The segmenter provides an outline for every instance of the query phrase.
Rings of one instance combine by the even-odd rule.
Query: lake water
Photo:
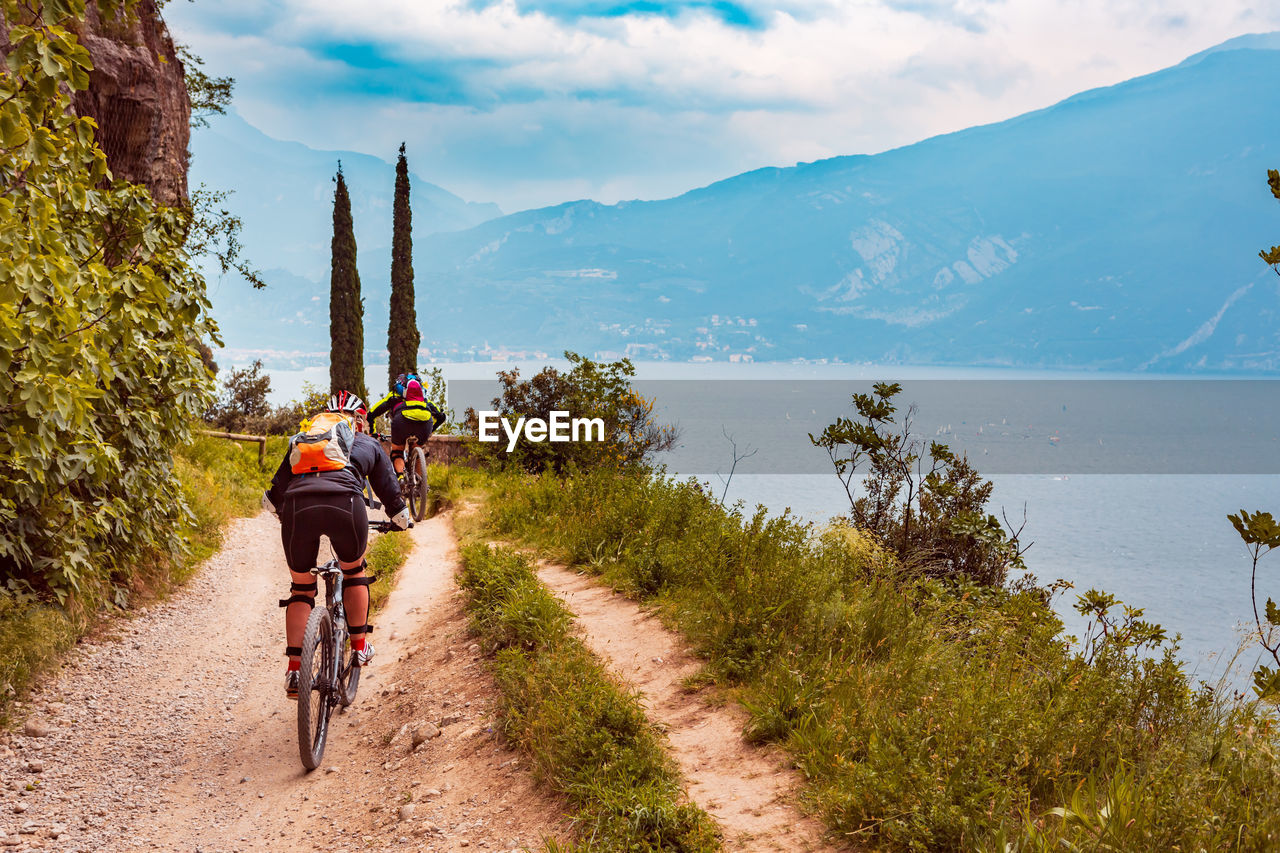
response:
[[[915,429],[922,439],[944,441],[965,451],[995,486],[991,509],[1020,519],[1026,505],[1027,567],[1044,584],[1062,577],[1076,586],[1055,601],[1070,633],[1082,634],[1085,621],[1070,608],[1077,594],[1094,586],[1112,593],[1182,638],[1182,656],[1193,679],[1217,682],[1240,643],[1241,625],[1252,624],[1248,555],[1226,516],[1241,509],[1280,511],[1280,398],[1275,381],[1174,380],[1076,373],[805,364],[663,364],[637,364],[642,393],[657,399],[659,415],[683,428],[681,448],[667,460],[670,470],[696,472],[720,491],[717,471],[727,471],[732,456],[726,434],[759,453],[739,464],[727,498],[820,524],[848,510],[847,500],[825,457],[806,440],[838,414],[850,414],[847,381],[890,377],[904,383],[903,402],[921,402]],[[517,366],[529,377],[541,364],[443,364],[454,408],[488,401],[495,371]],[[297,397],[304,381],[326,384],[327,370],[271,372],[276,403]],[[1280,556],[1262,560],[1260,595],[1280,598]],[[1230,682],[1239,686],[1258,655],[1252,650],[1241,656]],[[385,383],[385,367],[373,365],[367,371],[371,389]]]

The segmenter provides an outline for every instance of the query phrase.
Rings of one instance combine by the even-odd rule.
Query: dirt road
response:
[[[283,617],[276,600],[285,596],[288,580],[275,519],[266,514],[231,525],[223,550],[177,595],[78,649],[60,675],[31,698],[28,726],[0,742],[0,847],[89,852],[147,850],[217,853],[310,849],[507,850],[540,846],[544,836],[568,837],[558,818],[565,806],[536,789],[515,754],[503,748],[491,730],[492,687],[467,634],[453,577],[458,558],[448,518],[432,518],[409,533],[416,543],[391,598],[376,621],[377,661],[366,671],[355,706],[334,718],[323,768],[304,774],[297,756],[294,704],[283,697]]]
[[[536,786],[521,759],[494,734],[495,691],[479,649],[468,634],[461,593],[453,583],[459,558],[449,517],[428,519],[408,534],[415,544],[386,606],[374,619],[377,659],[364,674],[356,704],[334,717],[322,769],[304,773],[297,755],[296,705],[283,697],[283,615],[277,604],[289,582],[275,518],[265,514],[231,524],[223,549],[180,593],[76,649],[60,675],[30,698],[25,728],[0,735],[0,848],[84,853],[141,850],[181,853],[383,849],[427,851],[542,849],[545,838],[569,839],[568,805]],[[694,799],[721,823],[727,851],[829,850],[821,828],[794,807],[797,779],[780,754],[741,743],[742,714],[732,708],[715,708],[680,686],[699,666],[676,637],[637,605],[578,574],[545,564],[540,575],[576,613],[585,639],[625,680],[644,690],[646,709],[664,729]]]

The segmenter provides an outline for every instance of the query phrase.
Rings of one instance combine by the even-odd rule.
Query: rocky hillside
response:
[[[138,0],[129,16],[104,18],[95,2],[86,3],[86,17],[78,34],[94,65],[87,90],[76,93],[74,103],[79,114],[92,117],[99,126],[98,142],[115,177],[146,185],[156,199],[169,206],[187,201],[187,173],[191,107],[184,79],[184,69],[155,0]],[[7,44],[9,25],[0,9],[0,43]]]
[[[176,55],[175,46],[153,0],[140,0],[129,21],[104,21],[95,3],[89,3],[86,25],[80,39],[90,53],[94,66],[88,90],[77,94],[76,105],[81,114],[94,117],[99,126],[99,141],[115,177],[146,185],[158,201],[170,205],[187,201],[187,174],[191,108],[185,84],[183,66]]]

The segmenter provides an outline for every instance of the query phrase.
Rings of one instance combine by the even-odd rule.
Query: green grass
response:
[[[70,612],[54,604],[24,601],[5,596],[0,598],[0,687],[4,692],[0,697],[0,716],[8,724],[14,701],[25,697],[31,686],[43,675],[54,670],[63,656],[93,623],[91,616],[83,611]]]
[[[369,587],[370,595],[370,618],[384,605],[394,586],[397,573],[403,565],[412,549],[412,539],[407,535],[398,532],[378,535],[374,540],[367,553],[368,570],[376,577],[376,581]]]
[[[256,445],[202,436],[176,453],[175,462],[185,497],[195,517],[186,537],[190,553],[166,573],[169,580],[184,581],[193,569],[221,548],[224,525],[232,518],[256,515],[260,511],[262,494],[269,485],[287,443],[284,437],[269,438],[263,466],[258,466]]]
[[[563,478],[497,474],[486,505],[491,531],[603,576],[606,583],[657,606],[707,660],[707,675],[739,696],[750,713],[749,739],[785,746],[807,780],[805,799],[839,837],[880,850],[1209,850],[1266,850],[1280,847],[1280,771],[1274,713],[1189,686],[1171,648],[1146,659],[1110,645],[1088,662],[1061,636],[1061,624],[1040,594],[911,579],[865,536],[846,526],[820,531],[792,520],[723,508],[696,484],[594,471]]]
[[[574,802],[578,842],[568,846],[548,843],[549,851],[677,851],[695,853],[720,850],[716,827],[706,814],[685,799],[675,766],[664,750],[662,739],[645,716],[636,694],[622,687],[571,631],[571,615],[538,581],[526,559],[511,551],[471,542],[462,549],[463,572],[459,582],[469,593],[468,610],[487,650],[495,654],[493,666],[501,697],[500,711],[504,733],[532,757],[538,777]]]
[[[429,464],[428,476],[430,493],[434,509],[439,510],[451,507],[469,496],[474,496],[491,482],[490,476],[482,470],[464,465],[447,465]]]
[[[274,464],[258,467],[256,445],[243,445],[202,436],[175,454],[175,468],[192,515],[182,532],[186,552],[153,554],[131,574],[127,586],[116,585],[106,596],[84,597],[67,607],[29,597],[0,595],[0,718],[8,721],[13,702],[25,696],[36,682],[56,669],[66,652],[105,616],[123,614],[139,602],[159,597],[190,577],[198,565],[221,546],[223,526],[233,517],[252,515],[259,511],[261,494],[274,470]],[[268,446],[267,460],[278,459],[284,445],[282,440]]]

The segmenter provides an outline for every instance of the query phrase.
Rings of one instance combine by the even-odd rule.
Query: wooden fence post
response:
[[[259,465],[261,468],[265,461],[265,448],[267,437],[263,436],[240,434],[203,429],[198,432],[208,436],[243,442],[256,442],[258,445],[258,459]]]

